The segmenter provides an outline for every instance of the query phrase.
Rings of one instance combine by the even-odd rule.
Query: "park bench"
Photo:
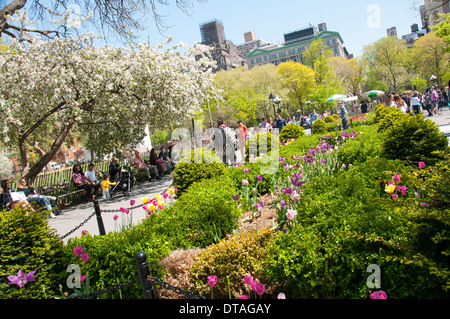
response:
[[[81,189],[80,191],[71,181],[64,182],[57,184],[49,186],[45,186],[41,187],[41,194],[48,196],[52,196],[56,197],[56,203],[58,207],[62,207],[71,201],[77,201],[85,195],[85,190]]]

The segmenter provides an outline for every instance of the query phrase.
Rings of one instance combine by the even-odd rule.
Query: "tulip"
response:
[[[148,206],[147,205],[143,205],[142,207],[144,210],[148,210]]]
[[[175,193],[174,189],[170,188],[166,191],[170,194],[168,195],[173,195]]]
[[[251,285],[254,280],[254,278],[253,277],[249,275],[245,275],[243,280],[246,284]]]
[[[278,294],[277,299],[286,299],[286,298],[285,294],[281,292],[281,293]]]
[[[118,215],[114,215],[113,219],[116,220],[117,220],[119,216]]]
[[[83,230],[82,233],[83,236],[88,234],[88,231],[87,230]]]
[[[394,187],[396,186],[392,184],[390,185],[386,185],[385,188],[385,193],[386,191],[389,195],[390,194],[394,193],[396,187]]]
[[[163,198],[167,198],[168,197],[168,193],[164,192],[162,195]]]
[[[250,184],[249,183],[248,180],[242,180],[242,185],[246,186]]]
[[[240,197],[238,196],[240,195],[234,195],[232,196],[234,201],[238,201]]]
[[[370,294],[370,298],[373,299],[387,299],[387,295],[384,291],[380,290],[381,291],[372,292],[374,293]]]
[[[396,188],[403,194],[401,195],[404,195],[406,194],[407,187],[405,186],[400,186]]]
[[[249,299],[248,296],[244,295],[242,295],[241,294],[240,299]]]
[[[148,208],[150,211],[154,211],[156,208],[156,206],[152,204],[151,203],[148,207]]]
[[[297,215],[297,211],[295,210],[288,210],[286,214],[287,218],[290,220],[294,219],[294,217],[295,219]]]
[[[393,195],[392,193],[392,198],[394,199],[398,198],[398,195],[394,193]]]
[[[263,176],[259,175],[256,176],[256,177],[258,181],[258,182],[262,182],[263,178]]]
[[[213,275],[212,275],[207,278],[208,282],[208,284],[212,289],[217,283],[217,276]]]
[[[132,207],[135,203],[135,200],[131,199],[133,200],[130,200],[130,204]]]
[[[397,182],[401,181],[401,178],[399,174],[396,174],[392,177],[393,181]]]
[[[258,295],[261,296],[264,294],[265,290],[266,289],[264,284],[258,283],[257,283],[255,287],[255,290]]]
[[[248,174],[250,169],[250,166],[249,168],[243,169],[243,172],[246,174]]]
[[[36,271],[31,271],[26,274],[21,270],[20,269],[17,276],[9,276],[6,278],[10,281],[9,285],[14,284],[18,286],[21,288],[26,284],[29,282],[35,281],[34,277],[34,273],[35,275]]]
[[[425,167],[425,163],[423,162],[418,162],[418,165],[420,169],[423,169]]]
[[[80,257],[82,255],[83,251],[83,247],[82,246],[78,246],[74,248],[74,252],[75,256]]]
[[[145,205],[146,204],[149,202],[149,198],[145,197],[143,199],[142,197],[142,201]]]
[[[85,253],[81,255],[82,262],[86,263],[89,259],[90,257],[91,256],[87,253]]]

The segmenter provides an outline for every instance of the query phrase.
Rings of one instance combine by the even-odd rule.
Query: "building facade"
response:
[[[246,56],[249,69],[259,65],[264,65],[270,63],[277,65],[285,62],[292,61],[302,63],[302,57],[303,53],[310,45],[314,40],[322,39],[332,52],[335,57],[340,57],[342,56],[348,58],[349,54],[343,45],[344,41],[338,32],[329,31],[325,29],[322,32],[314,33],[315,35],[311,37],[311,29],[307,32],[297,32],[298,37],[292,36],[286,37],[291,44],[287,44],[275,46],[268,46],[255,49]],[[300,37],[306,37],[302,40]]]
[[[420,7],[420,10],[422,22],[422,27],[428,31],[430,31],[430,28],[438,24],[441,20],[438,14],[450,13],[450,1],[446,0],[425,0],[424,5]]]

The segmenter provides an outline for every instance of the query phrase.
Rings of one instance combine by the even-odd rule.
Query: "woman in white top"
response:
[[[420,102],[419,95],[418,91],[414,91],[411,100],[411,107],[415,114],[418,115],[420,112]]]
[[[395,102],[397,106],[402,112],[407,113],[408,109],[407,110],[407,106],[405,102],[400,96],[401,95],[395,94],[394,98],[394,102]]]

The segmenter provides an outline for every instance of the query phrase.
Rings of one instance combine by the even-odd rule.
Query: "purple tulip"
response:
[[[283,188],[283,190],[284,194],[288,195],[293,194],[291,193],[295,190],[294,189],[290,187],[288,188]]]
[[[246,175],[247,174],[249,173],[250,167],[249,167],[245,169],[243,169],[243,171]]]
[[[234,195],[232,196],[234,201],[238,201],[240,197],[238,196],[240,195]]]
[[[26,284],[29,282],[35,281],[34,277],[34,273],[35,275],[36,271],[31,271],[26,274],[21,270],[20,269],[17,276],[8,276],[7,279],[11,282],[8,284],[15,284],[21,288]]]
[[[259,175],[256,176],[256,177],[258,181],[258,182],[262,182],[263,178],[263,176]]]

